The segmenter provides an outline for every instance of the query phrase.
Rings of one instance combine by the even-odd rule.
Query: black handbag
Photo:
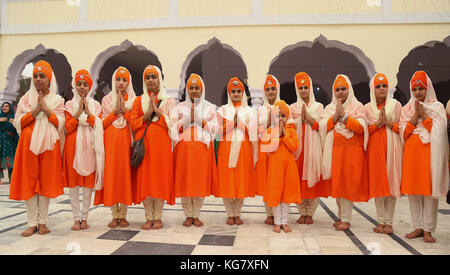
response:
[[[133,168],[137,168],[141,163],[144,157],[145,153],[145,138],[146,132],[154,117],[156,113],[154,112],[153,112],[150,117],[148,123],[141,139],[138,140],[133,143],[132,148],[131,165]],[[159,101],[157,107],[159,108],[160,105],[162,101]]]

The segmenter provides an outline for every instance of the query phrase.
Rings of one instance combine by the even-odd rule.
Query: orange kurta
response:
[[[257,184],[256,191],[256,195],[260,196],[264,196],[264,192],[267,182],[267,176],[269,157],[267,152],[261,152],[261,146],[264,146],[263,145],[260,141],[258,145],[259,146],[258,155],[258,160],[256,164],[256,180]]]
[[[21,124],[22,129],[14,160],[14,168],[11,179],[10,192],[10,199],[15,200],[28,200],[37,194],[50,198],[55,198],[64,193],[63,187],[62,168],[60,140],[57,141],[53,150],[50,150],[38,155],[33,154],[30,149],[31,139],[34,127],[36,121],[31,112],[22,117]],[[53,112],[48,119],[55,127],[58,127],[58,119]]]
[[[168,132],[168,128],[165,117],[160,117],[158,121],[152,122],[148,127],[145,138],[145,154],[141,163],[136,169],[136,184],[135,203],[139,204],[147,197],[163,199],[172,205],[175,203],[174,194],[174,182],[173,159],[171,141]],[[144,114],[141,103],[141,95],[134,102],[131,112],[130,121],[130,125],[132,129],[136,134],[136,140],[141,139],[147,125],[148,121],[143,122],[143,118]],[[156,104],[158,103],[156,98]]]
[[[69,112],[65,111],[65,122],[66,136],[63,153],[63,169],[64,187],[74,188],[78,186],[83,187],[90,188],[94,188],[95,182],[95,172],[87,176],[80,176],[77,172],[73,167],[73,163],[75,155],[76,142],[76,138],[78,125],[78,120],[73,117]],[[91,116],[86,120],[93,128],[95,121],[95,117]]]
[[[430,143],[426,144],[423,144],[418,135],[411,133],[416,127],[408,122],[404,132],[404,141],[405,139],[402,171],[401,193],[407,195],[418,195],[431,196],[432,194],[431,169],[430,164]],[[422,122],[423,125],[430,133],[433,125],[431,118],[428,118]]]
[[[368,127],[370,137],[368,142],[367,149],[368,174],[369,186],[369,199],[373,198],[391,196],[387,172],[387,144],[386,125],[379,128],[374,124]],[[399,127],[396,122],[391,130],[397,133],[399,132]],[[382,105],[377,105],[378,109],[382,109]]]
[[[335,131],[332,153],[332,172],[331,176],[332,188],[332,198],[343,198],[355,202],[367,202],[369,198],[367,165],[366,154],[364,150],[364,128],[359,122],[351,117],[349,117],[345,126],[347,128],[354,132],[354,136],[348,139]],[[328,131],[334,128],[332,117],[328,121]]]
[[[134,178],[132,178],[131,157],[132,150],[131,147],[131,135],[129,125],[122,129],[115,128],[112,124],[117,117],[112,111],[109,115],[103,119],[104,135],[105,157],[104,186],[102,190],[96,191],[94,202],[94,205],[104,204],[104,206],[111,206],[118,203],[130,205],[133,203],[133,199]],[[130,121],[130,111],[127,111],[124,115],[124,117],[129,124]]]
[[[245,137],[241,144],[241,146],[238,160],[235,168],[230,168],[228,167],[231,148],[231,137],[234,123],[231,121],[226,122],[224,117],[219,123],[219,128],[223,133],[223,141],[219,142],[217,166],[217,170],[218,180],[217,185],[213,186],[213,193],[215,197],[228,198],[238,198],[243,199],[247,197],[254,197],[256,194],[256,170],[253,165],[252,148],[246,128],[245,129]]]
[[[292,123],[286,126],[286,136],[278,138],[279,142],[278,148],[275,152],[271,152],[269,156],[267,179],[267,184],[264,193],[264,202],[266,202],[268,207],[275,207],[282,203],[301,203],[301,197],[300,182],[296,163],[294,153],[297,149],[299,145],[299,141],[297,135],[295,127]],[[267,131],[270,136],[271,129],[267,129]],[[265,143],[269,144],[271,141],[270,139]]]
[[[331,196],[331,180],[321,180],[318,182],[311,188],[308,185],[307,180],[302,180],[303,173],[304,157],[305,133],[305,123],[303,123],[302,132],[302,150],[299,157],[296,161],[298,169],[299,178],[301,182],[301,195],[302,199],[313,199],[319,197],[327,197]],[[319,124],[315,121],[311,128],[315,131],[319,131]]]

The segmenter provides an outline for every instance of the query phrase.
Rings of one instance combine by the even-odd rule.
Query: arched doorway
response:
[[[404,105],[410,100],[410,92],[409,83],[413,75],[416,71],[423,70],[428,74],[433,83],[437,98],[445,106],[450,98],[450,35],[443,42],[437,41],[432,41],[417,47],[410,51],[408,55],[401,62],[397,76],[398,83],[393,96]]]
[[[130,72],[132,76],[133,86],[137,96],[141,95],[143,91],[142,82],[143,84],[142,73],[147,65],[157,65],[163,73],[163,69],[159,60],[155,53],[140,45],[134,45],[128,40],[126,40],[118,46],[111,47],[98,55],[91,67],[91,72],[94,82],[93,86],[95,99],[96,98],[100,103],[104,95],[110,92],[112,88],[112,84],[111,82],[114,71],[120,66],[126,67]]]
[[[71,83],[72,79],[72,69],[65,56],[54,49],[47,49],[40,43],[36,48],[27,50],[16,56],[8,69],[6,81],[6,86],[4,90],[0,95],[0,101],[4,102],[5,101],[14,102],[16,105],[20,99],[28,90],[31,80],[31,75],[27,76],[23,76],[23,72],[28,64],[35,64],[37,61],[42,60],[49,62],[53,69],[58,87],[58,93],[66,100],[70,100],[73,96]]]
[[[223,44],[216,38],[212,38],[207,44],[199,46],[188,55],[182,67],[180,78],[179,98],[182,102],[185,98],[185,85],[190,75],[193,73],[199,74],[204,80],[206,88],[206,99],[215,105],[220,106],[226,103],[227,98],[224,90],[230,78],[235,77],[239,77],[247,85],[247,68],[240,53],[227,44]],[[250,94],[247,90],[247,95],[250,99]]]
[[[277,77],[281,85],[280,97],[290,104],[294,103],[296,99],[294,81],[295,74],[302,71],[307,72],[312,78],[316,100],[327,106],[331,101],[332,95],[331,87],[337,74],[343,74],[348,75],[351,81],[355,92],[355,96],[364,104],[370,101],[369,89],[368,84],[371,78],[376,72],[373,62],[357,47],[338,41],[327,40],[322,34],[312,42],[305,41],[285,47],[278,56],[273,59],[269,68],[269,73]]]

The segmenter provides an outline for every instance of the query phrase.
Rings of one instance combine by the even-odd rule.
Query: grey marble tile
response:
[[[217,235],[206,235],[205,233],[201,239],[198,244],[199,245],[207,245],[226,246],[233,246],[235,238],[235,236]]]
[[[122,246],[111,254],[114,255],[190,255],[194,249],[196,245],[190,245],[168,244],[164,243],[142,242],[127,242]]]
[[[123,241],[127,241],[129,240],[139,233],[139,231],[123,230],[116,230],[112,229],[97,238],[97,239],[116,240]]]

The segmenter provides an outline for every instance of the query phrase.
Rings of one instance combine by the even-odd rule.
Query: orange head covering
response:
[[[195,74],[191,74],[191,76],[189,78],[186,86],[189,91],[190,86],[195,85],[201,86],[200,87],[201,91],[203,92],[203,87],[202,80],[199,75]]]
[[[333,86],[333,91],[337,90],[336,89],[336,88],[341,87],[347,87],[345,88],[349,89],[349,85],[346,80],[342,75],[339,75],[336,79]]]
[[[385,84],[385,85],[389,86],[389,83],[387,77],[382,73],[377,73],[374,78],[374,87],[376,87],[381,84]]]
[[[273,105],[279,108],[280,112],[284,114],[287,117],[289,117],[290,113],[289,107],[284,100],[280,100],[278,101]]]
[[[93,82],[91,77],[88,71],[86,70],[80,70],[76,73],[75,78],[75,83],[79,83],[77,82],[82,79],[86,81],[87,82],[89,86],[89,91],[92,87],[92,82]]]
[[[235,77],[231,79],[230,80],[227,86],[227,92],[229,93],[234,89],[238,88],[239,89],[243,92],[245,92],[245,87],[241,80],[239,78]]]
[[[295,77],[296,90],[301,86],[308,86],[310,89],[311,87],[310,78],[308,74],[304,72],[300,72],[296,74]]]
[[[427,89],[427,76],[425,72],[423,71],[417,71],[412,78],[410,84],[411,89],[413,89],[417,86],[420,86],[424,88],[425,89]]]
[[[265,90],[269,87],[273,87],[277,88],[277,82],[275,78],[271,75],[268,75],[266,78],[266,80],[264,86],[264,90]]]
[[[150,65],[146,67],[144,71],[144,77],[148,74],[152,73],[153,74],[157,75],[159,78],[159,75],[158,70],[152,65]]]
[[[47,62],[43,60],[39,60],[35,65],[33,71],[33,76],[36,72],[40,72],[44,73],[51,83],[52,75],[53,71],[51,65]]]
[[[121,67],[118,68],[114,77],[114,79],[116,79],[120,77],[125,78],[129,84],[130,80],[130,72],[126,68],[121,66]]]

